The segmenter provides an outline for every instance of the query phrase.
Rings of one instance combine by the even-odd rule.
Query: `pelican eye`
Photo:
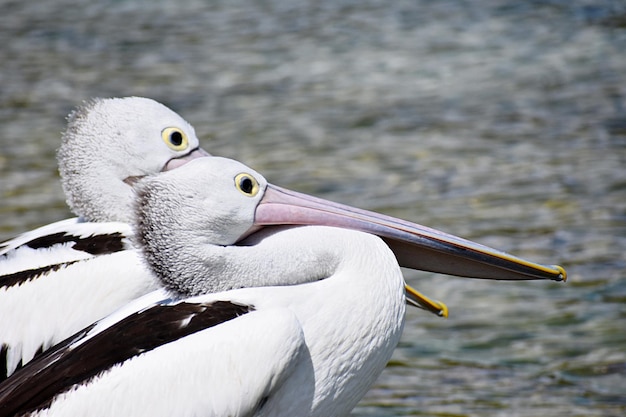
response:
[[[251,175],[246,173],[239,173],[235,178],[235,184],[237,189],[244,195],[252,197],[256,196],[259,191],[259,184],[257,180]]]
[[[162,132],[162,138],[163,140],[169,148],[175,151],[180,151],[184,150],[189,146],[189,142],[186,134],[181,129],[174,127],[167,127]]]

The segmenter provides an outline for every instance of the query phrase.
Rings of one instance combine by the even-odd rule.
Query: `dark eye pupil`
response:
[[[243,192],[248,193],[248,194],[252,192],[254,186],[252,180],[249,178],[243,178],[240,183],[240,187]]]
[[[171,133],[170,138],[170,142],[175,146],[179,146],[181,145],[183,141],[183,137],[181,133],[177,131],[175,131]]]

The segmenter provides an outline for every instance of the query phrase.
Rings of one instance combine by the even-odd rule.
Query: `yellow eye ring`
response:
[[[257,180],[251,175],[246,173],[240,173],[234,178],[236,188],[243,194],[250,197],[253,197],[257,195],[259,191],[259,184]]]
[[[162,132],[162,138],[163,140],[169,148],[175,151],[181,151],[186,149],[189,145],[188,138],[184,131],[179,128],[173,127],[167,127]]]

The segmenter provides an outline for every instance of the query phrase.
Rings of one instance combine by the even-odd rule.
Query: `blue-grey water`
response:
[[[607,0],[539,0],[520,2],[501,0],[408,0],[232,1],[50,0],[45,2],[1,0],[0,13],[0,240],[69,215],[58,180],[55,156],[67,113],[83,100],[96,96],[144,95],[168,104],[194,125],[205,149],[215,154],[236,158],[261,171],[272,183],[436,227],[544,263],[562,263],[570,273],[567,284],[488,282],[406,271],[411,285],[448,304],[451,318],[444,320],[414,309],[409,312],[402,341],[387,369],[354,411],[353,416],[599,416],[626,416],[626,3]]]

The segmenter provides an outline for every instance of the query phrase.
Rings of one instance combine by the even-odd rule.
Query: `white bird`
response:
[[[178,167],[190,160],[208,154],[201,149],[193,127],[168,108],[150,99],[133,97],[120,99],[97,99],[87,102],[70,114],[58,156],[60,175],[69,206],[78,217],[47,225],[0,244],[0,381],[37,354],[137,297],[157,288],[157,281],[147,268],[142,264],[129,239],[133,232],[128,223],[132,216],[133,184],[142,177]]]
[[[0,417],[32,412],[35,416],[321,416],[341,416],[349,413],[383,369],[398,342],[403,327],[405,307],[405,286],[399,265],[424,266],[437,271],[463,273],[459,267],[469,267],[469,275],[503,279],[565,279],[564,269],[535,264],[423,226],[303,195],[270,185],[261,175],[239,163],[221,158],[200,158],[179,169],[143,181],[138,193],[136,235],[148,264],[167,288],[148,294],[41,355],[0,385]],[[395,242],[396,256],[384,242]]]

